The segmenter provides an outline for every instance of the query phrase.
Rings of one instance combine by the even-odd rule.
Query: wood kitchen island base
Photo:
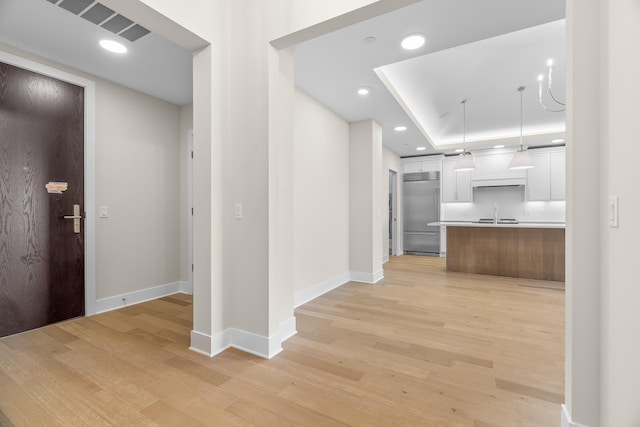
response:
[[[565,282],[565,230],[561,228],[521,228],[499,227],[465,227],[447,226],[447,252],[446,265],[447,271],[525,278]]]

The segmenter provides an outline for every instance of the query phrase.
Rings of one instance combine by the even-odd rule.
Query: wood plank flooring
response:
[[[0,426],[437,426],[495,427],[500,426],[560,426],[560,405],[563,401],[564,292],[549,282],[445,272],[444,259],[402,255],[385,264],[385,279],[375,285],[349,283],[295,310],[299,333],[284,344],[284,351],[269,361],[231,349],[212,359],[188,351],[192,312],[190,296],[176,295],[92,317],[76,319],[0,340]]]

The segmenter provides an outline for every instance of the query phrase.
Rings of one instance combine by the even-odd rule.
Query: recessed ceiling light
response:
[[[404,49],[409,50],[413,50],[417,49],[421,47],[425,44],[426,39],[423,34],[413,34],[406,37],[402,40],[401,45]]]
[[[460,153],[464,152],[464,149],[460,148],[455,150],[456,153]]]
[[[499,145],[495,145],[494,148],[496,149],[500,149],[505,147],[506,146],[501,144]]]
[[[398,132],[403,132],[407,130],[407,127],[405,126],[398,126],[393,129]]]
[[[372,36],[369,36],[365,38],[364,41],[365,44],[372,44],[376,42],[376,38]]]
[[[107,50],[111,52],[116,53],[122,54],[127,52],[127,47],[122,44],[118,42],[111,40],[104,39],[99,42],[100,46]]]
[[[357,91],[358,94],[364,96],[369,95],[371,91],[371,88],[367,87],[359,87]]]
[[[422,146],[423,147],[417,147],[416,150],[418,151],[422,151],[426,150],[426,147]]]
[[[561,143],[565,142],[565,139],[555,139],[550,142],[554,143]]]

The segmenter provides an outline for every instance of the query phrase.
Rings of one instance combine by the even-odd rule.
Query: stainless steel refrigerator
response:
[[[409,254],[440,256],[440,227],[426,225],[440,220],[440,172],[420,172],[418,173],[408,173],[403,176],[403,221],[404,252]]]

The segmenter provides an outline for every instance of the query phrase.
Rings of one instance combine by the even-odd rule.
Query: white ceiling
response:
[[[554,92],[564,98],[564,21],[565,11],[564,0],[424,0],[413,5],[295,46],[296,85],[349,122],[373,118],[383,126],[383,144],[402,156],[409,156],[452,151],[451,146],[432,147],[425,135],[429,135],[435,144],[459,143],[462,139],[462,99],[467,99],[467,133],[470,139],[481,140],[470,145],[487,147],[494,144],[495,136],[513,136],[519,133],[519,85],[527,86],[524,95],[524,134],[564,129],[564,113],[547,113],[537,103],[537,75],[546,72],[546,60],[553,57],[558,64],[554,72]],[[416,51],[405,51],[399,46],[403,37],[413,33],[424,33],[428,43]],[[525,140],[527,144],[548,144],[553,135]],[[357,96],[356,89],[365,85],[374,89],[368,97]],[[408,126],[407,132],[398,133],[392,129],[398,125]],[[384,83],[375,73],[376,67],[386,78]],[[375,43],[365,43],[366,37],[375,37]],[[415,151],[418,146],[427,146],[427,151]],[[517,138],[508,140],[508,144],[517,143]],[[414,116],[415,123],[406,112]]]
[[[45,0],[0,0],[0,42],[10,45],[117,83],[178,105],[192,103],[192,53],[154,33],[150,33],[134,42],[129,41],[64,9]],[[105,38],[116,40],[126,45],[129,51],[123,55],[113,54],[99,47],[98,41]]]
[[[564,30],[562,22],[554,22],[565,18],[564,0],[423,0],[413,5],[295,46],[296,85],[348,121],[354,121],[372,118],[383,126],[383,144],[402,156],[452,151],[445,146],[434,150],[425,135],[437,143],[461,140],[462,125],[460,99],[467,98],[467,128],[469,139],[490,139],[499,134],[512,134],[518,125],[520,105],[516,86],[525,85],[525,133],[531,133],[535,128],[563,127],[564,114],[543,112],[536,104],[537,88],[536,76],[545,71],[544,60],[552,56],[559,63],[555,73],[556,93],[564,97]],[[155,34],[151,33],[132,43],[45,0],[0,0],[0,42],[19,48],[179,105],[190,103],[192,99],[192,56],[190,52]],[[402,38],[411,33],[424,33],[428,43],[416,51],[406,52],[398,46]],[[119,40],[130,49],[126,55],[118,56],[98,48],[98,41],[106,37]],[[367,98],[354,93],[359,86],[369,86],[374,90]],[[407,132],[397,133],[392,130],[397,125],[407,125]],[[366,44],[364,39],[371,36],[376,37],[376,43]],[[530,143],[548,143],[548,137]],[[418,146],[429,147],[426,151],[416,152]],[[376,75],[376,70],[384,75],[385,83]]]

